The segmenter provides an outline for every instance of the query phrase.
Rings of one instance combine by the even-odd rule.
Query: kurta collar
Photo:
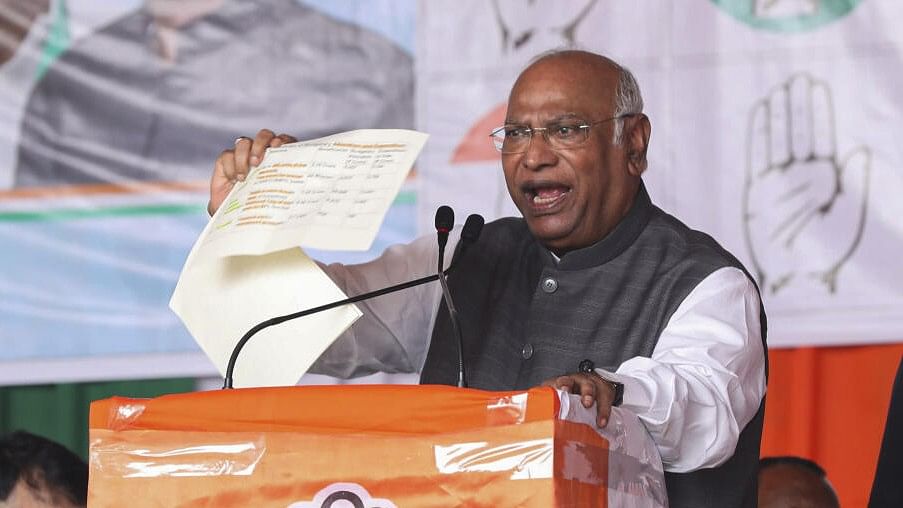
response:
[[[556,256],[543,247],[546,260],[554,267],[557,263],[557,268],[561,270],[581,270],[604,264],[621,254],[635,241],[650,219],[653,206],[643,183],[641,183],[633,203],[627,214],[615,228],[608,235],[598,242],[590,246],[566,253],[556,263]]]

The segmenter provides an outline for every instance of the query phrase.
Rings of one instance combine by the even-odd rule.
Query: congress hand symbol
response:
[[[866,146],[859,146],[839,157],[837,148],[832,94],[826,83],[805,74],[796,74],[754,105],[749,121],[743,219],[746,238],[756,276],[763,291],[776,293],[789,284],[805,278],[815,278],[831,293],[836,292],[838,271],[852,255],[861,240],[867,207],[871,150]]]

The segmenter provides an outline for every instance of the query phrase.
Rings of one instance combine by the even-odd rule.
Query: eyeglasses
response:
[[[511,154],[524,153],[529,149],[531,141],[535,132],[541,132],[546,142],[554,149],[570,149],[580,146],[587,141],[590,128],[603,123],[632,116],[632,114],[625,114],[589,123],[582,123],[578,121],[564,121],[551,123],[543,127],[531,127],[527,125],[509,124],[493,130],[490,136],[496,149],[503,154]]]

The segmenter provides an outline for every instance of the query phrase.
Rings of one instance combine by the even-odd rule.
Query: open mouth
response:
[[[523,190],[529,204],[536,211],[550,211],[554,209],[563,202],[571,191],[569,187],[561,185],[549,184],[540,184],[536,185],[526,185]]]

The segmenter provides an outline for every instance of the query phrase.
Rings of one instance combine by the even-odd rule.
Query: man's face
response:
[[[628,164],[629,139],[617,146],[612,143],[614,121],[608,121],[592,127],[585,144],[569,149],[553,149],[539,132],[535,133],[527,151],[519,154],[502,154],[502,163],[508,189],[513,201],[524,217],[533,235],[548,248],[557,254],[592,245],[610,232],[629,210],[639,184],[639,173],[632,174]],[[553,57],[541,60],[526,70],[514,85],[509,101],[506,123],[542,127],[563,120],[575,120],[587,124],[613,117],[613,99],[618,79],[618,70],[592,55],[578,54]],[[631,128],[627,122],[624,134]]]

